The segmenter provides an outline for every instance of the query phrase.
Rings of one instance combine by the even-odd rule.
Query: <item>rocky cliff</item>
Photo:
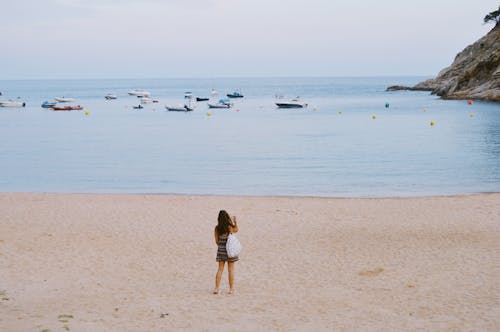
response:
[[[427,80],[418,84],[413,87],[393,86],[388,88],[387,91],[402,90],[427,90],[446,99],[473,99],[486,100],[500,102],[500,24],[497,24],[489,33],[471,45],[467,46],[462,52],[458,53],[452,65],[440,71],[436,78]]]

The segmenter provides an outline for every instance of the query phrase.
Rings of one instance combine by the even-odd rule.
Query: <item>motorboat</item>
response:
[[[280,101],[275,103],[278,107],[279,108],[306,108],[308,104],[301,101],[297,98],[296,98],[289,101]]]
[[[195,110],[193,108],[189,106],[184,104],[185,105],[180,105],[172,107],[173,106],[165,106],[165,108],[169,111],[187,112]]]
[[[196,101],[198,102],[207,101],[209,100],[209,98],[203,97],[196,97]]]
[[[57,103],[55,102],[44,101],[41,105],[42,108],[51,108],[55,106],[56,106]]]
[[[10,100],[8,101],[0,101],[0,107],[25,107],[27,103],[19,101],[14,101]]]
[[[67,111],[78,110],[82,110],[83,108],[82,106],[78,105],[74,106],[70,106],[58,107],[55,106],[51,107],[52,110],[57,111]]]
[[[133,106],[133,109],[143,109],[144,107],[143,106],[139,104],[138,106]]]
[[[112,94],[107,94],[104,98],[107,100],[112,100],[117,99],[117,96]]]
[[[150,96],[150,92],[147,91],[142,89],[135,89],[133,90],[128,91],[129,96],[130,95],[133,95],[139,97],[148,97]]]
[[[62,96],[64,97],[55,97],[54,100],[56,100],[58,102],[74,102],[75,100],[74,98],[70,98],[66,97]]]
[[[232,105],[229,100],[230,99],[221,99],[216,103],[209,103],[207,104],[209,108],[224,108],[226,109],[231,107]]]
[[[244,97],[241,93],[234,91],[236,92],[230,93],[232,94],[227,94],[227,97],[230,98],[242,98]]]
[[[226,109],[230,108],[230,105],[219,103],[208,103],[208,107],[210,108],[219,109]]]

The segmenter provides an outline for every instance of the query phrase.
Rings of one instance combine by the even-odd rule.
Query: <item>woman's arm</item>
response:
[[[231,227],[230,225],[230,230],[233,234],[234,233],[238,232],[239,229],[238,228],[236,216],[231,217],[233,225]]]
[[[218,246],[219,243],[218,235],[217,228],[218,227],[215,227],[214,232],[215,241]]]

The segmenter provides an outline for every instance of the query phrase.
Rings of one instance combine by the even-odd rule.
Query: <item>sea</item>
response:
[[[0,80],[0,100],[20,100],[27,104],[22,108],[0,108],[0,192],[201,194],[208,195],[366,197],[405,197],[500,192],[500,103],[443,100],[427,92],[413,91],[385,92],[389,85],[413,85],[429,77],[312,77],[304,78],[116,79],[82,80]],[[82,111],[55,111],[41,108],[41,103],[62,96],[75,98],[75,103],[84,106]],[[242,92],[244,98],[232,100],[234,104],[230,109],[209,109],[206,102],[196,102],[193,97],[209,97],[214,102],[234,91]],[[143,109],[135,110],[140,101],[126,92],[137,88],[146,89],[158,103],[145,104]],[[278,109],[274,102],[298,97],[309,106],[304,109]],[[184,94],[192,92],[193,112],[168,112],[164,106],[189,103]],[[107,93],[116,94],[117,100],[104,100]],[[218,95],[212,96],[211,89],[217,89]]]

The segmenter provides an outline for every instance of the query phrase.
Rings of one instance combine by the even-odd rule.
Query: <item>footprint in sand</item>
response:
[[[9,301],[10,299],[6,294],[6,292],[5,291],[1,291],[0,289],[0,299],[3,301]]]
[[[360,272],[359,273],[360,276],[371,277],[377,276],[378,275],[384,271],[384,269],[382,268],[377,268],[373,270],[364,270]]]
[[[70,321],[68,320],[74,318],[73,315],[61,314],[58,317],[58,321],[62,323],[67,323]],[[62,327],[67,331],[71,330],[70,329],[68,325],[69,324],[66,324]]]

